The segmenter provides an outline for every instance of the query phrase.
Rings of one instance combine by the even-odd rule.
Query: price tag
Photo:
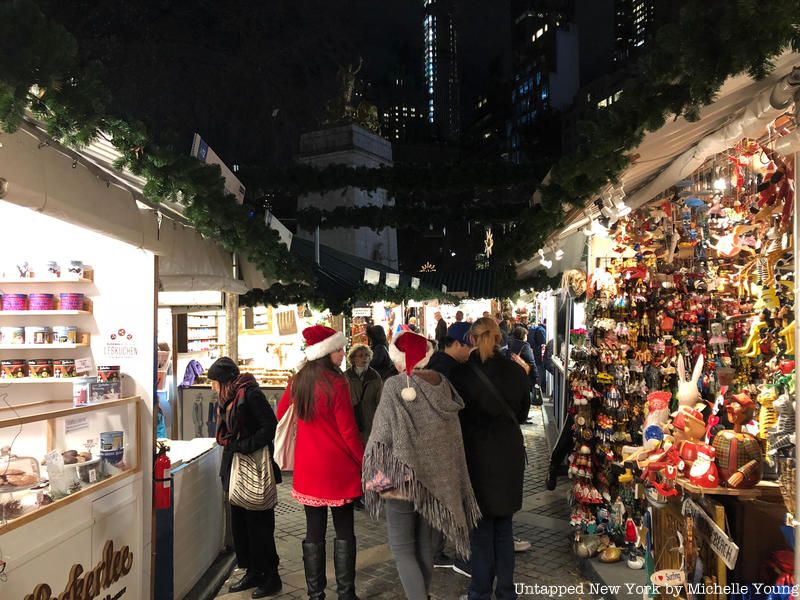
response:
[[[89,483],[96,483],[97,479],[97,476],[96,469],[90,469],[88,473]]]
[[[76,374],[81,375],[88,375],[92,368],[92,360],[89,358],[80,358],[75,360],[75,368]]]

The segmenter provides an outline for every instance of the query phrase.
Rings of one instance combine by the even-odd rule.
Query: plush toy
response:
[[[731,397],[726,404],[726,413],[734,430],[725,430],[717,434],[713,441],[713,446],[716,453],[716,461],[721,479],[734,488],[753,488],[761,479],[763,458],[760,444],[753,435],[742,431],[742,427],[753,418],[755,404],[746,391]]]
[[[700,354],[694,366],[691,379],[687,380],[686,377],[683,355],[679,355],[677,363],[678,383],[678,390],[677,394],[679,407],[694,407],[701,402],[701,395],[698,388],[698,383],[703,371],[704,361],[704,356]]]

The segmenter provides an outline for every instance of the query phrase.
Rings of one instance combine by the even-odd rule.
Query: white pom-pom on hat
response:
[[[413,332],[403,331],[395,337],[389,349],[390,358],[400,370],[406,372],[407,386],[401,391],[401,399],[408,401],[415,401],[417,394],[411,384],[410,375],[413,369],[422,367],[426,365],[433,353],[433,347],[426,338]]]

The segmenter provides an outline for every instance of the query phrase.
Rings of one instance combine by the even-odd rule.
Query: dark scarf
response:
[[[246,373],[240,375],[225,386],[225,398],[221,397],[217,405],[217,414],[216,441],[223,446],[227,446],[232,439],[236,439],[240,433],[240,426],[238,422],[238,412],[239,408],[246,398],[247,389],[253,386],[258,386],[258,382],[252,374]]]

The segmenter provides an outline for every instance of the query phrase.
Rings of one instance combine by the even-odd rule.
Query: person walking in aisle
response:
[[[474,323],[470,332],[471,341],[476,348],[468,362],[453,369],[451,380],[456,390],[464,400],[465,408],[460,414],[463,437],[470,477],[482,515],[481,520],[471,534],[471,580],[467,600],[490,600],[493,590],[497,600],[509,600],[517,597],[514,587],[514,543],[512,517],[522,506],[525,451],[520,425],[527,419],[530,395],[529,379],[523,368],[499,352],[503,337],[494,319],[481,318]]]
[[[304,506],[306,517],[306,536],[302,544],[303,559],[308,595],[311,600],[324,600],[327,582],[325,541],[329,506],[332,513],[336,536],[334,543],[334,561],[338,600],[357,600],[355,588],[356,539],[354,533],[353,501],[361,496],[361,470],[364,448],[354,415],[348,383],[340,368],[344,356],[345,336],[328,327],[317,325],[303,330],[306,346],[306,360],[290,383],[279,402],[278,415],[279,420],[293,403],[297,421],[297,428],[292,496]]]
[[[434,318],[436,321],[436,325],[434,337],[436,341],[438,350],[442,350],[442,344],[447,334],[448,327],[446,322],[439,311],[434,313]]]
[[[356,344],[351,347],[347,357],[350,366],[345,373],[349,383],[356,422],[363,441],[365,442],[369,437],[375,413],[380,399],[383,382],[378,372],[369,366],[372,356],[372,352],[368,346],[363,344]]]
[[[397,373],[389,357],[388,350],[388,342],[385,329],[380,324],[367,327],[366,333],[370,347],[372,351],[372,357],[369,366],[379,373],[383,381]]]
[[[277,419],[253,375],[248,373],[242,375],[233,360],[227,357],[222,357],[213,363],[208,371],[207,377],[211,382],[212,390],[218,394],[218,402],[216,406],[216,440],[223,448],[220,475],[223,487],[227,496],[234,453],[249,454],[268,446],[272,457]],[[230,505],[232,535],[238,566],[246,570],[244,576],[230,587],[231,594],[253,588],[252,598],[262,598],[274,595],[282,590],[282,582],[278,572],[279,560],[274,537],[275,521],[274,509],[256,511]],[[276,483],[281,482],[281,475],[277,465],[273,464],[273,470]]]
[[[436,372],[423,369],[433,353],[432,342],[412,332],[405,332],[397,336],[390,347],[390,356],[401,374],[386,380],[365,454],[363,472],[366,505],[372,515],[378,517],[381,507],[385,507],[389,542],[406,596],[410,600],[426,600],[429,596],[433,567],[433,532],[438,529],[464,555],[469,556],[469,534],[481,516],[469,478],[458,415],[464,404],[445,377]]]

